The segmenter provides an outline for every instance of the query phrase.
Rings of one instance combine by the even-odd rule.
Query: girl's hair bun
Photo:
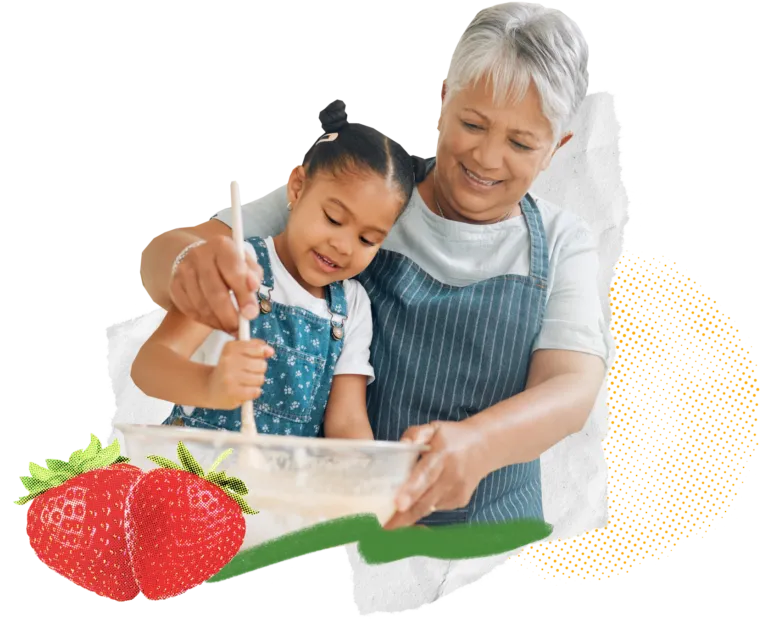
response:
[[[346,105],[339,102],[332,102],[325,107],[323,114],[323,127],[321,132],[325,135],[341,129],[349,120],[349,114]]]

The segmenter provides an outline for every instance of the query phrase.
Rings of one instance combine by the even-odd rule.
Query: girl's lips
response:
[[[324,257],[317,252],[312,249],[312,253],[319,268],[323,271],[327,273],[333,273],[339,270],[339,266],[334,263],[331,260]]]

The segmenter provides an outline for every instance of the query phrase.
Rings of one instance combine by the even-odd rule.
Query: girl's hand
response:
[[[213,369],[208,380],[208,402],[212,408],[227,410],[235,409],[247,401],[257,399],[261,394],[267,368],[266,359],[274,355],[274,350],[261,339],[245,341],[230,341],[224,347],[218,363]]]
[[[437,510],[450,510],[466,506],[481,480],[488,472],[483,461],[483,438],[478,428],[464,422],[433,422],[426,425],[409,427],[402,436],[401,441],[429,444],[431,449],[422,455],[407,481],[396,497],[396,512],[386,525],[386,529],[409,526]]]

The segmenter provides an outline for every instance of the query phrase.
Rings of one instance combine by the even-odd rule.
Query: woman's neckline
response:
[[[477,224],[451,220],[440,216],[431,210],[422,196],[418,188],[414,188],[412,198],[414,198],[422,218],[434,228],[443,234],[459,236],[474,235],[488,235],[520,228],[525,226],[524,214],[519,214],[500,222],[485,224]]]

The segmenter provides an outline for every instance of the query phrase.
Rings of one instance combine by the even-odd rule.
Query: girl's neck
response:
[[[286,232],[284,231],[274,237],[273,240],[276,253],[281,262],[290,275],[306,290],[313,296],[319,298],[325,298],[325,288],[313,286],[307,283],[301,276],[293,258],[292,257],[288,248]]]

